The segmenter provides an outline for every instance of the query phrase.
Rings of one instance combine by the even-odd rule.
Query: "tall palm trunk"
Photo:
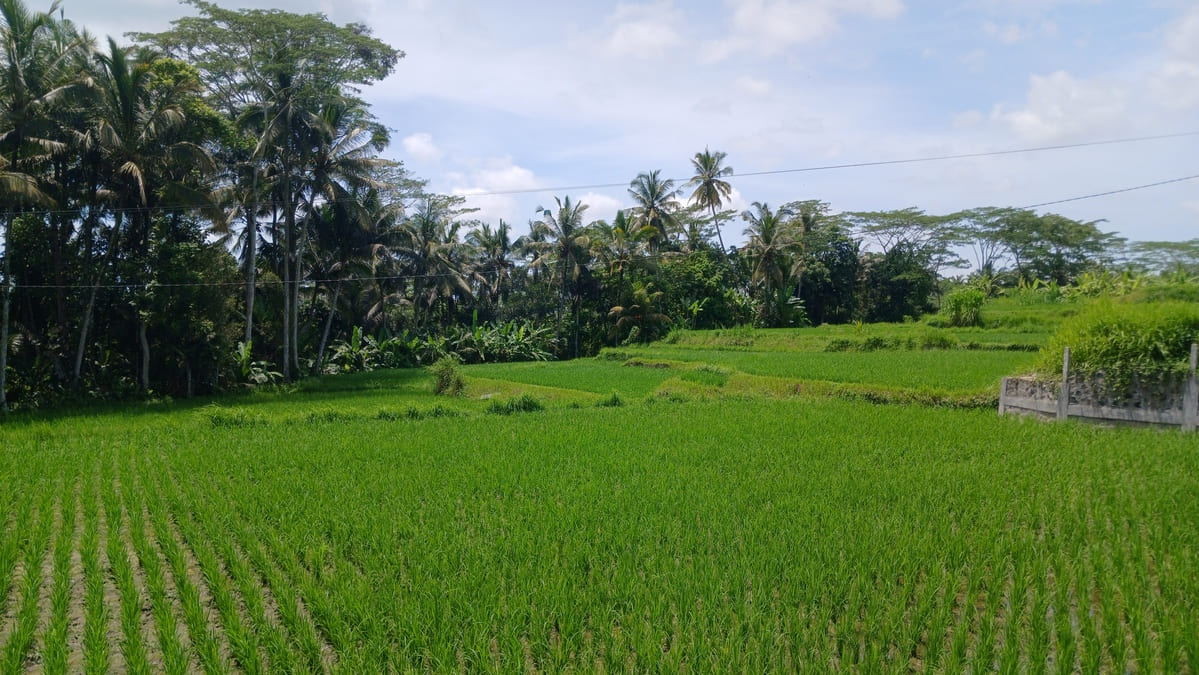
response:
[[[118,211],[110,240],[101,265],[96,271],[93,282],[89,291],[89,299],[85,310],[77,347],[72,377],[72,389],[77,390],[80,382],[83,357],[85,351],[92,318],[94,313],[96,298],[103,274],[110,264],[117,247],[118,235],[123,219],[122,214]]]
[[[293,234],[291,241],[291,257],[293,261],[294,269],[292,274],[293,284],[292,290],[293,296],[291,307],[292,311],[291,331],[293,368],[297,378],[303,375],[300,368],[298,334],[299,320],[300,290],[303,275],[302,264],[302,243],[303,233],[297,229],[294,205],[291,211],[291,227]]]
[[[565,302],[567,291],[566,270],[565,259],[561,258],[559,264],[560,270],[561,286],[559,292],[559,299],[556,320],[556,330],[555,339],[561,349],[562,329],[562,320],[565,309]]]
[[[335,316],[337,304],[341,288],[340,282],[334,282],[334,293],[332,297],[330,309],[324,326],[315,364],[315,369],[318,374],[323,370],[324,355],[331,329],[331,325]]]
[[[143,393],[149,392],[150,347],[147,334],[148,326],[146,320],[138,320],[138,338],[141,351],[140,384]]]
[[[256,193],[257,189],[257,173],[255,169],[251,190],[251,195],[246,208],[247,247],[246,260],[246,266],[247,284],[245,296],[246,312],[246,321],[244,339],[245,345],[251,345],[253,334],[254,309],[256,285],[257,241],[258,237]]]
[[[282,258],[284,302],[282,327],[283,335],[283,354],[282,375],[285,382],[291,382],[291,332],[290,328],[291,316],[291,303],[292,299],[291,288],[290,240],[292,235],[291,229],[287,224],[293,219],[285,212],[285,244]],[[285,203],[284,208],[289,210],[289,206]]]
[[[717,217],[715,204],[711,204],[712,219],[716,229],[722,257],[726,255],[727,253],[723,240],[719,221]]]
[[[3,295],[2,306],[0,310],[0,414],[8,411],[6,370],[9,347],[9,324],[12,288],[11,273],[11,243],[10,238],[12,214],[6,212],[3,217],[4,242],[3,269],[3,277],[0,281],[3,285],[0,290]]]

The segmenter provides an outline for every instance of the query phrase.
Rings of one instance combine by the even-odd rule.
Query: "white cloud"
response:
[[[1153,76],[1150,85],[1155,100],[1167,108],[1186,111],[1199,105],[1199,63],[1190,63],[1182,61],[1171,61],[1164,64],[1159,72]]]
[[[1184,14],[1177,22],[1167,27],[1165,34],[1166,58],[1160,69],[1150,80],[1150,89],[1155,100],[1167,108],[1175,110],[1187,110],[1199,106],[1199,6]]]
[[[839,30],[841,15],[857,15],[875,19],[892,19],[902,14],[904,7],[902,0],[727,0],[733,7],[733,30],[729,37],[714,44],[708,53],[711,60],[720,60],[736,52],[750,50],[772,55],[791,46],[827,39]]]
[[[989,21],[983,25],[983,30],[986,35],[996,38],[1006,44],[1013,44],[1020,41],[1024,38],[1024,33],[1020,25],[1015,23],[1011,23],[1004,25],[998,25]]]
[[[733,103],[729,98],[721,96],[705,97],[697,101],[691,106],[691,111],[699,115],[711,116],[730,117],[733,113]]]
[[[772,92],[773,86],[769,80],[746,75],[740,77],[735,81],[735,86],[743,92],[756,96],[764,96]]]
[[[1127,94],[1124,87],[1117,82],[1099,78],[1089,79],[1077,79],[1065,71],[1060,70],[1047,75],[1031,75],[1026,106],[1019,110],[1005,111],[1002,106],[996,106],[992,113],[992,119],[1006,125],[1023,139],[1033,142],[1043,142],[1108,136],[1125,130],[1129,123],[1126,104]]]
[[[965,54],[960,57],[959,61],[968,68],[969,72],[976,74],[983,72],[986,68],[988,60],[988,52],[980,48],[976,48]]]
[[[585,215],[585,220],[589,222],[602,219],[610,223],[614,220],[617,212],[626,206],[621,201],[608,195],[592,191],[584,194],[578,199],[579,202],[587,205],[588,209]]]
[[[983,24],[983,31],[987,36],[997,39],[1004,44],[1011,45],[1038,37],[1056,37],[1058,33],[1058,26],[1054,21],[1041,19],[1023,23],[1015,22],[1000,24],[988,21]]]
[[[466,206],[477,209],[473,217],[489,222],[494,222],[501,218],[510,222],[522,222],[530,214],[522,213],[518,205],[517,195],[508,193],[539,188],[541,184],[531,170],[515,164],[510,157],[471,160],[474,167],[467,173],[450,173],[447,178],[454,187],[450,190],[452,194],[466,197]]]
[[[615,25],[605,44],[607,51],[616,57],[654,58],[680,45],[684,42],[674,27],[682,21],[682,13],[674,8],[670,0],[648,5],[634,5],[620,4],[609,20]]]
[[[406,153],[413,158],[422,161],[431,162],[435,162],[441,159],[443,153],[434,142],[430,133],[416,133],[403,138],[401,142],[403,148]]]
[[[1175,23],[1166,30],[1166,44],[1172,56],[1176,58],[1192,61],[1199,61],[1199,7],[1195,7],[1185,14]]]
[[[953,127],[956,129],[967,129],[976,127],[983,122],[984,118],[983,114],[977,110],[968,110],[954,116],[952,120]]]

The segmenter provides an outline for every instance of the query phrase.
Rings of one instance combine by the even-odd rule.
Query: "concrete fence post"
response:
[[[1194,431],[1199,421],[1199,381],[1196,376],[1197,363],[1199,363],[1199,343],[1192,343],[1191,348],[1189,367],[1184,398],[1183,420],[1182,427],[1183,431]]]
[[[1006,411],[1006,401],[1009,378],[1007,377],[1003,377],[1001,383],[1001,389],[999,397],[998,412],[999,415],[1004,415]]]
[[[1062,377],[1057,404],[1057,418],[1059,421],[1067,419],[1070,394],[1069,372],[1070,366],[1070,349],[1067,345],[1064,350],[1063,359]]]

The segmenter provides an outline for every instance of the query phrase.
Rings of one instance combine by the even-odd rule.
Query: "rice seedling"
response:
[[[45,669],[51,672],[66,672],[68,653],[67,646],[69,613],[72,590],[72,575],[71,564],[72,554],[75,549],[76,515],[76,486],[64,484],[58,488],[61,497],[60,512],[60,523],[54,536],[52,579],[50,598],[51,617],[44,638],[44,644],[41,651]]]
[[[107,637],[109,611],[105,601],[105,572],[100,560],[100,538],[98,498],[96,482],[86,469],[83,473],[82,494],[83,530],[80,542],[80,556],[85,588],[84,624],[82,642],[84,671],[90,673],[107,672],[110,666],[110,648]]]

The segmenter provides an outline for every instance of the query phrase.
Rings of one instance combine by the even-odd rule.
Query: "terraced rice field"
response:
[[[27,421],[0,426],[0,668],[3,672],[526,671],[947,671],[1194,672],[1199,664],[1199,456],[1193,435],[998,418],[993,412],[869,404],[804,396],[680,398],[642,397],[653,383],[635,380],[617,407],[595,407],[599,393],[507,383],[499,366],[452,403],[430,395],[423,374],[376,374],[282,395],[230,399],[217,408],[167,407]],[[535,391],[547,409],[518,415],[487,415],[485,396],[509,396]],[[583,362],[595,377],[619,381],[622,365]]]

